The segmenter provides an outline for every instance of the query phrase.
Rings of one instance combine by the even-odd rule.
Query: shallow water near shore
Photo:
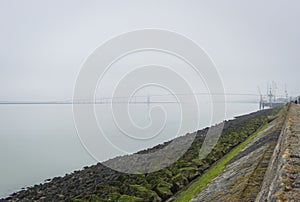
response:
[[[66,174],[97,162],[86,150],[78,137],[73,119],[72,109],[72,105],[0,105],[0,158],[1,162],[0,169],[0,198],[8,195],[24,187],[30,186],[34,184],[40,183],[49,178]],[[105,127],[112,133],[112,137],[111,141],[118,146],[121,150],[107,151],[103,151],[103,160],[111,158],[115,156],[124,154],[124,150],[128,153],[132,153],[142,149],[156,145],[173,138],[174,131],[177,130],[179,121],[177,116],[178,110],[177,106],[170,104],[165,104],[166,109],[169,113],[164,130],[158,137],[150,141],[145,141],[140,144],[113,138],[119,132],[114,129],[114,125],[107,123]],[[226,119],[230,119],[236,116],[249,113],[258,110],[258,104],[240,103],[228,103],[226,106]],[[148,104],[132,105],[133,111],[139,112],[131,116],[141,125],[147,125],[149,117],[144,115],[149,109]],[[216,123],[210,123],[209,115],[211,111],[208,107],[200,110],[199,129]],[[193,126],[189,125],[189,120],[186,120],[182,126],[182,134],[196,130]],[[99,105],[96,113],[105,116],[105,112],[109,105]]]

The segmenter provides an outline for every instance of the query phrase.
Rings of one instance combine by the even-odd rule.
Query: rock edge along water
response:
[[[207,128],[196,132],[196,137],[192,146],[181,159],[169,167],[154,173],[146,174],[134,174],[136,175],[123,174],[112,170],[100,164],[88,167],[81,171],[76,171],[63,177],[56,177],[49,182],[42,185],[36,185],[25,190],[12,195],[2,201],[97,201],[162,201],[166,200],[185,187],[192,181],[199,176],[214,163],[221,158],[233,148],[242,142],[259,128],[266,123],[268,115],[276,114],[277,110],[265,110],[239,117],[230,121],[226,121],[222,135],[218,144],[208,157],[203,160],[199,160],[199,149],[207,131]],[[168,142],[153,148],[140,152],[151,152],[164,147]]]

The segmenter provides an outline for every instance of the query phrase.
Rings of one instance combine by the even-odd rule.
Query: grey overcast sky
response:
[[[300,1],[296,0],[283,1],[273,0],[228,0],[224,1],[210,0],[205,1],[193,0],[188,1],[168,0],[139,0],[133,1],[127,0],[121,1],[109,0],[105,1],[95,0],[86,1],[80,0],[18,0],[0,0],[0,100],[63,99],[71,98],[76,77],[85,58],[99,45],[112,37],[122,33],[138,29],[149,28],[162,28],[185,35],[207,51],[217,66],[227,92],[242,93],[257,93],[258,84],[265,92],[267,81],[276,81],[278,88],[282,91],[286,82],[290,94],[300,95],[300,29],[299,25],[300,15]]]

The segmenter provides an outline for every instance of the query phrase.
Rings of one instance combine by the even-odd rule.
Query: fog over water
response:
[[[73,118],[71,105],[0,105],[0,121],[2,126],[0,128],[0,157],[1,161],[0,174],[0,196],[5,196],[23,187],[29,186],[43,181],[46,179],[65,174],[75,170],[81,169],[87,165],[95,164],[96,160],[88,153],[81,143],[76,131]],[[107,121],[108,125],[105,126],[105,130],[109,132],[111,142],[116,145],[122,150],[103,151],[103,160],[127,153],[131,153],[163,142],[174,138],[179,122],[177,114],[178,107],[173,104],[168,104],[165,107],[168,112],[167,126],[161,134],[156,138],[152,140],[143,142],[143,141],[136,142],[120,133],[111,122]],[[227,118],[257,110],[259,105],[255,104],[227,104]],[[147,124],[149,120],[146,112],[150,109],[146,104],[132,105],[136,113],[132,116],[139,119],[138,124]],[[200,129],[211,124],[209,120],[210,111],[202,109],[200,115]],[[98,105],[98,112],[102,114],[109,111],[109,105]],[[182,125],[183,131],[190,132],[195,131],[189,127],[189,119]],[[102,142],[98,142],[100,148],[104,144],[108,144],[104,138]],[[154,117],[160,120],[161,117]]]

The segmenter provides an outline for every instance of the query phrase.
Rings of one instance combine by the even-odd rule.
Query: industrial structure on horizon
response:
[[[273,81],[271,85],[267,84],[267,92],[264,96],[261,92],[260,88],[258,86],[259,95],[260,93],[259,109],[263,109],[266,107],[272,108],[284,105],[285,104],[288,102],[292,101],[294,99],[291,97],[289,97],[286,85],[285,86],[284,95],[277,95],[276,92],[278,88],[277,87],[276,82]]]

